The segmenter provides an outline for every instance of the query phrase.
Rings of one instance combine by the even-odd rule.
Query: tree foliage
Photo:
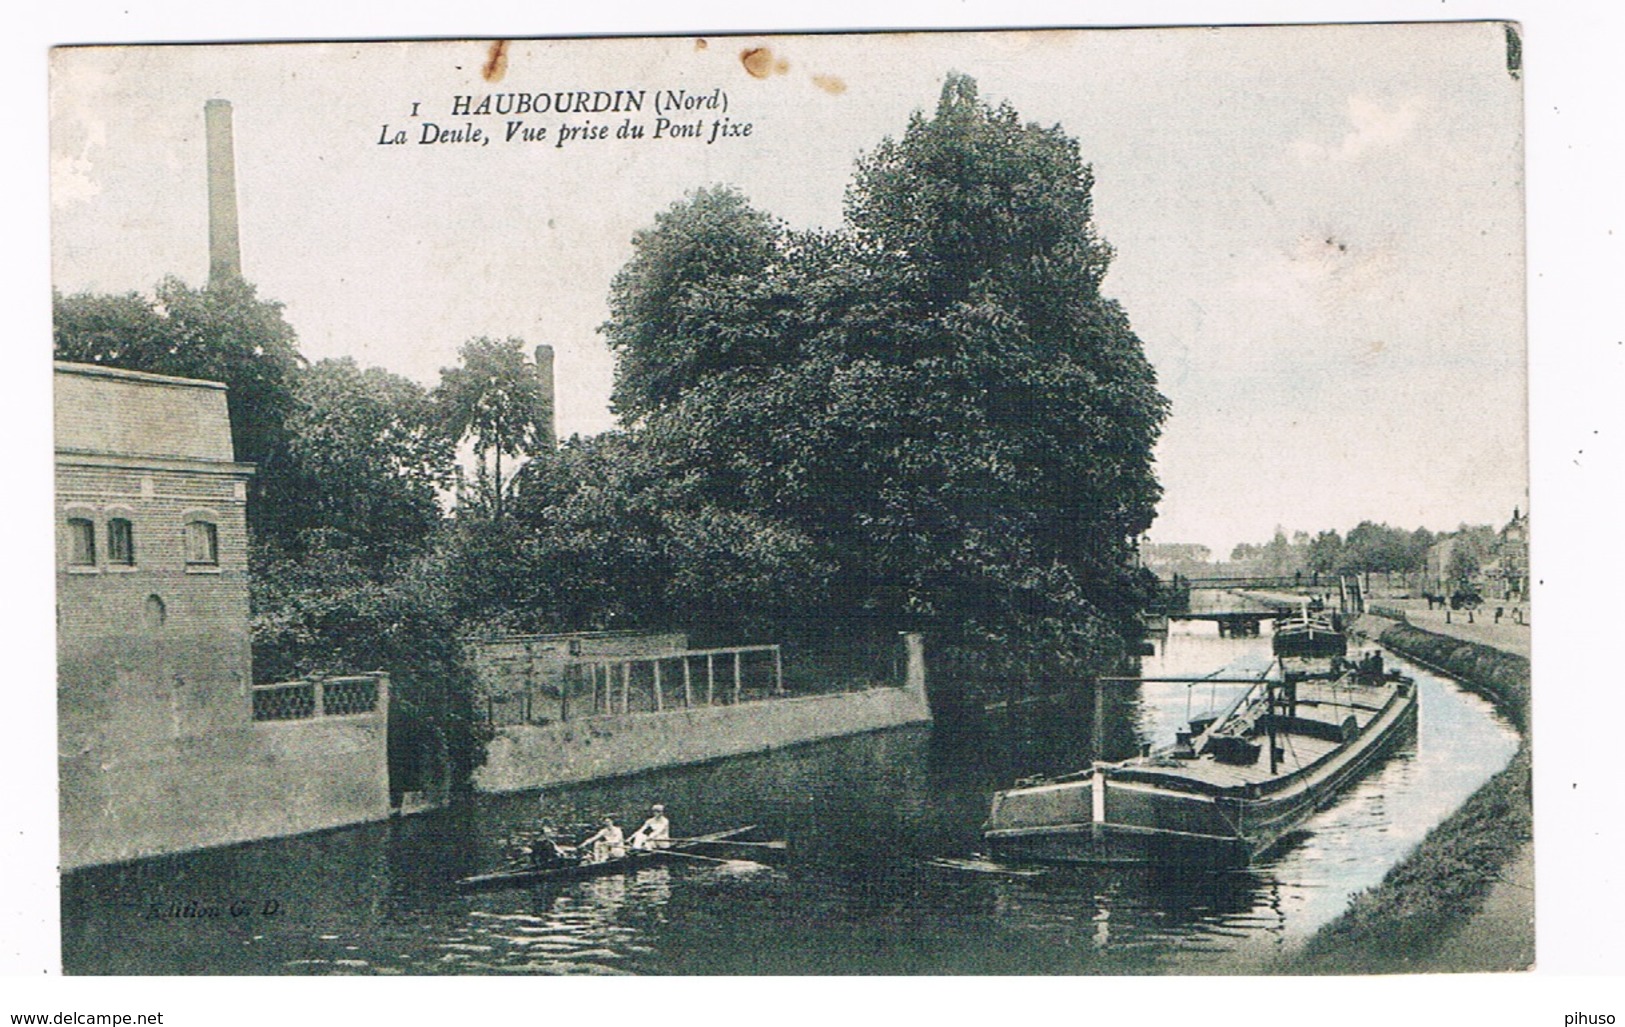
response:
[[[1343,540],[1336,530],[1318,532],[1310,542],[1305,557],[1305,569],[1315,574],[1328,574],[1336,572],[1341,567],[1343,556]]]
[[[1424,527],[1410,531],[1367,520],[1349,530],[1346,537],[1333,530],[1321,530],[1311,538],[1307,532],[1295,532],[1289,542],[1283,529],[1278,527],[1272,541],[1264,544],[1240,543],[1232,550],[1231,561],[1241,573],[1276,575],[1304,572],[1316,574],[1416,573],[1426,569],[1429,551],[1437,537]]]
[[[1463,588],[1470,586],[1480,573],[1481,565],[1479,555],[1471,545],[1459,544],[1451,547],[1444,574],[1446,583],[1454,587]]]
[[[555,631],[604,629],[638,624],[639,614],[658,608],[653,598],[664,570],[659,560],[651,481],[620,433],[608,433],[586,440],[572,439],[551,460],[530,462],[518,473],[510,518],[459,517],[451,540],[456,556],[448,562],[454,580],[461,620],[487,631]]]
[[[938,309],[991,299],[1034,315],[1045,310],[1062,326],[1070,319],[1067,304],[1098,302],[1098,289],[1112,254],[1096,235],[1091,218],[1092,171],[1081,162],[1076,143],[1058,129],[1025,124],[1007,103],[993,109],[979,101],[975,81],[952,73],[945,84],[933,119],[916,112],[900,140],[887,139],[861,161],[846,200],[848,221],[859,239],[903,260],[909,301]],[[1056,291],[1057,278],[1073,288]]]
[[[934,117],[915,116],[901,139],[884,141],[860,162],[846,198],[848,225],[836,232],[792,232],[727,188],[699,189],[634,238],[634,256],[614,282],[605,335],[619,359],[615,403],[632,447],[666,475],[662,524],[676,538],[728,538],[763,569],[803,562],[828,570],[809,591],[820,618],[855,617],[955,634],[989,651],[1034,646],[1069,655],[1112,649],[1139,601],[1131,544],[1150,524],[1159,492],[1150,457],[1168,408],[1124,311],[1098,291],[1111,255],[1090,221],[1091,176],[1071,138],[980,102],[970,79],[951,75]],[[754,595],[767,581],[728,573],[691,593],[723,583]],[[723,567],[716,546],[703,566]]]
[[[437,493],[452,484],[454,448],[424,387],[379,368],[361,368],[350,358],[319,361],[297,374],[288,420],[289,452],[300,499],[283,518],[294,531],[282,541],[296,552],[312,547],[311,533],[321,532],[319,547],[353,550],[362,565],[378,569],[392,559],[418,555],[442,520]]]
[[[618,357],[612,406],[623,422],[633,423],[664,407],[712,374],[772,359],[783,344],[772,325],[756,318],[764,304],[765,277],[771,273],[785,236],[782,227],[729,189],[708,187],[656,216],[654,226],[634,234],[634,257],[613,279],[605,334]]]
[[[530,462],[519,474],[509,517],[500,522],[460,518],[450,542],[457,554],[448,562],[460,601],[459,616],[482,630],[553,631],[681,625],[697,637],[727,640],[759,635],[814,602],[829,571],[819,563],[813,542],[780,521],[702,501],[661,462],[659,453],[625,433],[613,432],[567,442],[551,460]]]
[[[297,501],[298,491],[289,478],[287,421],[293,405],[293,384],[303,364],[294,331],[282,317],[282,304],[259,299],[253,286],[234,277],[196,290],[172,275],[159,282],[151,299],[135,293],[120,295],[80,294],[55,296],[53,332],[56,358],[225,383],[236,458],[258,467],[250,490],[249,521],[258,532],[276,534],[283,530],[279,517]]]
[[[1423,529],[1413,532],[1369,521],[1364,521],[1348,531],[1343,549],[1341,569],[1348,573],[1397,572],[1418,571],[1426,567],[1427,549],[1432,540]]]
[[[482,470],[481,500],[492,518],[501,520],[508,481],[502,469],[504,455],[516,458],[538,451],[543,443],[537,414],[543,401],[535,366],[527,362],[523,352],[524,341],[514,337],[498,340],[483,336],[471,339],[459,349],[460,365],[441,370],[441,381],[434,394],[448,432],[455,440],[472,439]]]

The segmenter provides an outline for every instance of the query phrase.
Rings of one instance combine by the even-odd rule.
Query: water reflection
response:
[[[631,972],[623,963],[649,950],[641,941],[643,916],[663,909],[671,898],[671,870],[665,867],[651,867],[629,874],[578,881],[565,888],[543,887],[523,892],[517,913],[513,901],[490,901],[470,912],[466,935],[442,946],[446,968],[464,972],[519,972],[607,974]]]
[[[1091,758],[1092,703],[1087,695],[955,732],[903,729],[626,779],[482,801],[399,821],[73,874],[63,882],[64,962],[73,973],[553,974],[944,973],[1228,973],[1260,968],[1335,915],[1509,757],[1517,739],[1483,702],[1419,671],[1422,699],[1416,742],[1380,766],[1263,863],[1244,873],[1206,875],[1096,868],[1047,868],[1033,877],[968,871],[961,861],[976,853],[990,793],[1021,775],[1075,770]],[[553,886],[465,895],[451,882],[501,863],[511,842],[547,822],[571,830],[607,813],[628,818],[655,800],[667,804],[682,835],[753,823],[792,846],[769,862],[683,863]],[[1106,695],[1108,746],[1165,741],[1192,703],[1224,702],[1222,693],[1191,695],[1184,687],[1147,685]],[[1244,672],[1267,660],[1267,640],[1175,635],[1144,673]],[[215,917],[166,915],[190,908],[223,910]]]

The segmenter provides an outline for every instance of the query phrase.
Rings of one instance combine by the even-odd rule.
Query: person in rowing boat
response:
[[[631,836],[631,848],[636,849],[663,849],[668,847],[670,842],[670,823],[665,814],[665,807],[657,803],[652,806],[651,815]]]
[[[519,856],[534,870],[550,869],[576,862],[570,852],[556,842],[554,829],[545,826],[540,836],[519,847]]]
[[[592,854],[590,862],[599,863],[610,859],[625,857],[626,851],[624,835],[621,828],[615,824],[612,818],[607,816],[603,818],[600,830],[582,842],[579,847],[592,846]]]
[[[576,863],[573,849],[568,851],[557,843],[554,829],[544,826],[542,836],[534,841],[532,845],[531,859],[533,868],[543,869]]]

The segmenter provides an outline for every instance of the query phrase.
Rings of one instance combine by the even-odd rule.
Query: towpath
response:
[[[1493,605],[1488,605],[1474,612],[1469,623],[1467,610],[1447,611],[1443,609],[1405,608],[1408,622],[1420,629],[1477,643],[1527,658],[1531,656],[1531,626],[1527,623],[1517,624],[1511,613],[1511,607],[1504,606],[1505,611],[1499,624],[1495,622]],[[1383,600],[1373,600],[1378,605],[1386,606],[1399,604]]]
[[[1499,874],[1478,911],[1468,918],[1438,951],[1438,970],[1468,972],[1526,970],[1534,966],[1535,879],[1533,842],[1527,843]],[[1469,623],[1465,611],[1451,611],[1447,623],[1445,609],[1405,609],[1411,626],[1437,634],[1448,635],[1527,658],[1531,655],[1531,625],[1518,623],[1506,613],[1497,625],[1491,608],[1477,610]],[[1389,601],[1376,600],[1379,605],[1403,605]]]
[[[1503,868],[1480,908],[1442,945],[1437,955],[1437,969],[1448,972],[1486,972],[1528,970],[1535,964],[1534,902],[1535,884],[1533,843],[1526,843],[1509,865]]]

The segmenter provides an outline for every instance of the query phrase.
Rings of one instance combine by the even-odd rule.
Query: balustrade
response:
[[[320,716],[344,716],[376,713],[386,707],[388,676],[380,671],[368,674],[330,678],[321,678],[254,686],[251,693],[252,720],[262,722],[314,719]]]

